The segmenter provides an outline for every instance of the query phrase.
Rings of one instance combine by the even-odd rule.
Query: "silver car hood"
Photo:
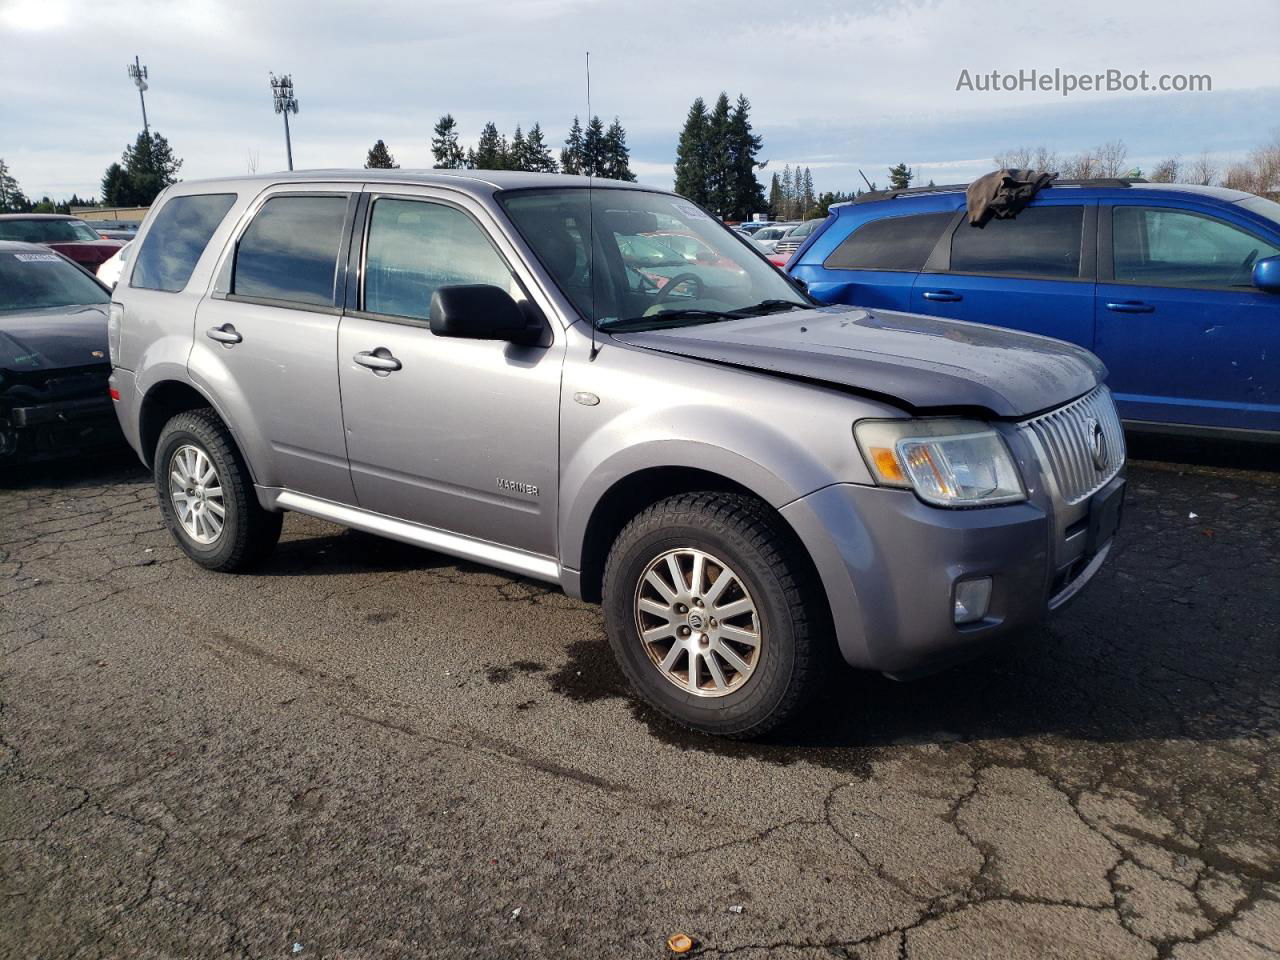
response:
[[[1062,341],[992,326],[905,313],[838,306],[660,330],[616,333],[615,340],[647,349],[853,389],[858,392],[888,398],[913,409],[978,407],[1001,417],[1018,418],[1059,406],[1093,389],[1106,375],[1105,365],[1089,351]]]

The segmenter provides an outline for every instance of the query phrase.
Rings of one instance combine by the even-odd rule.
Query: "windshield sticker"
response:
[[[54,254],[44,254],[14,253],[13,256],[21,262],[59,262],[60,257]]]
[[[679,213],[683,214],[686,218],[696,220],[707,220],[710,218],[694,205],[690,203],[674,202],[673,206]]]

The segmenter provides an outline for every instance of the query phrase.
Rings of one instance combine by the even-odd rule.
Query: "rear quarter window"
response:
[[[924,266],[943,229],[953,216],[950,212],[891,217],[870,221],[859,226],[829,255],[823,265],[830,269],[857,269],[919,272]]]
[[[173,197],[165,203],[156,216],[139,250],[130,280],[130,287],[178,293],[185,288],[198,261],[214,232],[236,200],[236,194],[206,194]]]

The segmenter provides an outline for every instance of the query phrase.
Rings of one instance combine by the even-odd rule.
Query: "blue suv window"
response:
[[[1084,207],[1080,206],[1033,206],[1020,211],[1014,219],[992,219],[982,228],[970,226],[965,220],[957,228],[952,238],[950,272],[989,275],[1014,275],[1060,279],[1079,277]]]
[[[236,194],[210,194],[173,197],[163,204],[147,233],[137,257],[130,281],[131,287],[172,292],[183,290],[212,235],[236,199]]]
[[[890,217],[864,223],[852,232],[828,257],[823,265],[830,269],[853,269],[918,272],[923,268],[940,234],[954,214],[949,212]]]
[[[1120,206],[1113,210],[1113,256],[1115,281],[1128,283],[1208,288],[1251,286],[1252,265],[1256,260],[1280,254],[1280,248],[1221,220],[1190,212],[1166,208]]]

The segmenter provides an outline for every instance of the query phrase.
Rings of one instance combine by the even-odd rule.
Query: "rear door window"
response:
[[[1252,266],[1256,260],[1280,254],[1280,247],[1216,218],[1186,211],[1155,207],[1118,206],[1113,209],[1112,220],[1114,280],[1123,283],[1206,288],[1251,287]]]
[[[954,215],[949,212],[935,213],[885,218],[864,223],[853,231],[828,257],[823,266],[830,269],[855,269],[917,272],[922,269],[942,231]]]
[[[983,227],[973,227],[966,221],[961,222],[952,236],[950,272],[986,275],[1011,275],[1059,279],[1077,278],[1080,272],[1083,206],[1054,206],[1029,206],[1012,219],[992,219]]]
[[[209,194],[174,197],[166,201],[156,216],[137,255],[130,281],[131,287],[172,292],[178,292],[185,288],[198,261],[214,232],[236,200],[236,194]]]
[[[238,296],[316,306],[333,306],[339,253],[348,204],[348,195],[285,195],[273,196],[266,201],[237,244],[231,292]]]

